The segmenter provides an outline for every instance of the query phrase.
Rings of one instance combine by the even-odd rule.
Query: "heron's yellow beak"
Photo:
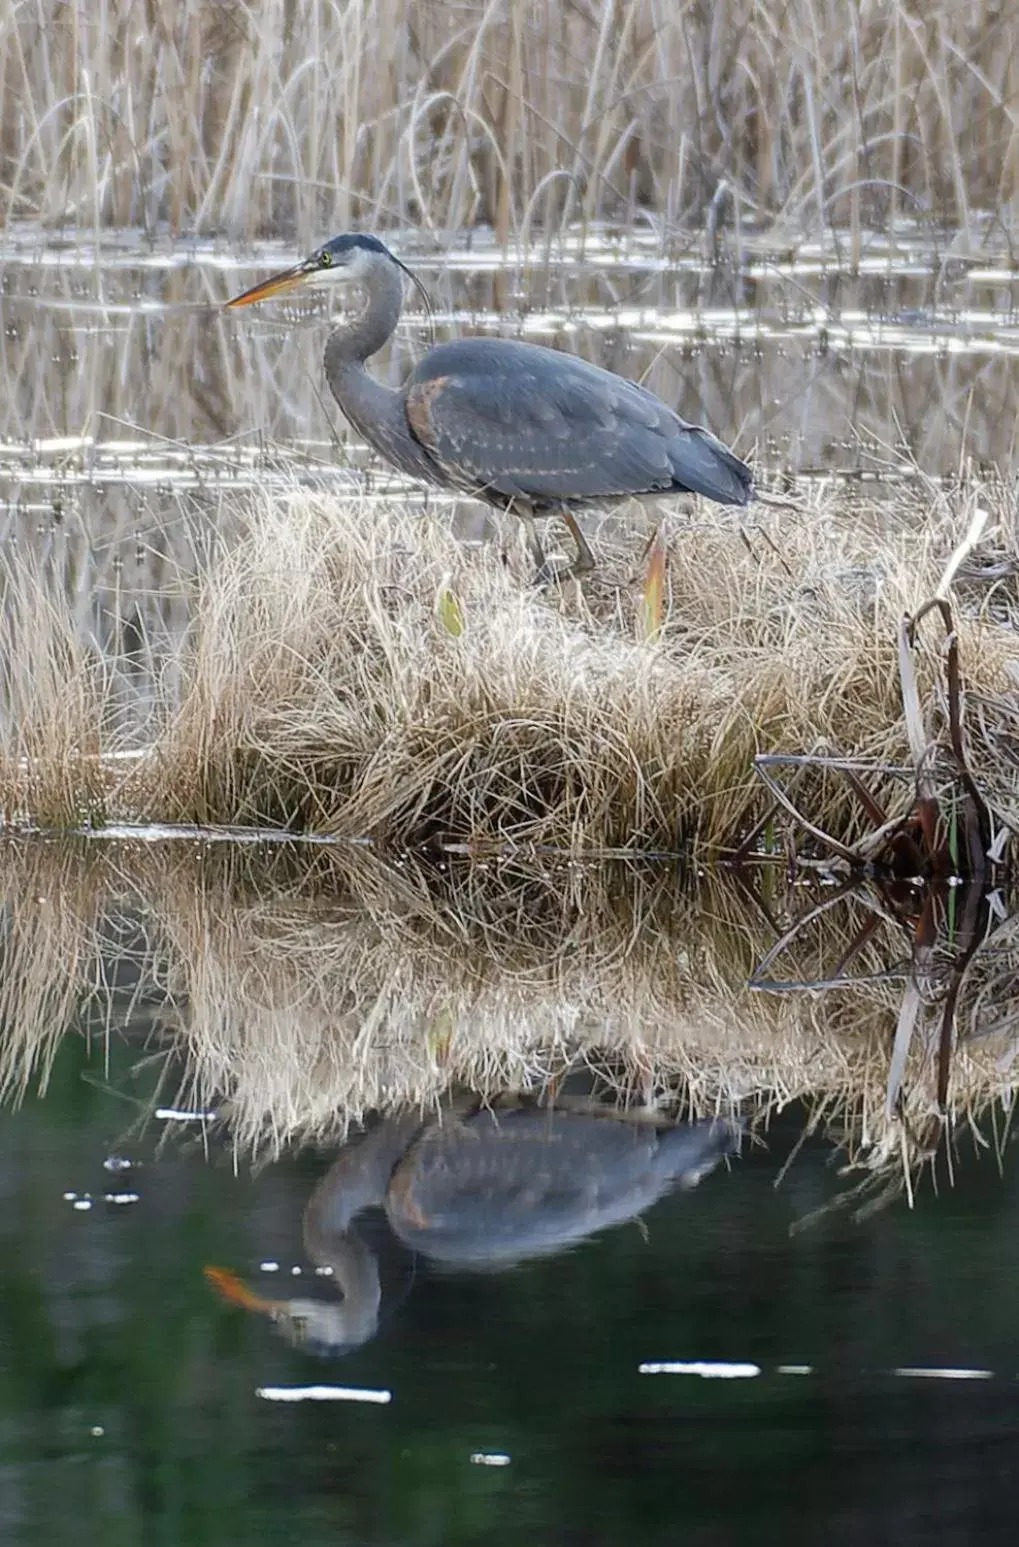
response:
[[[246,306],[295,289],[306,279],[311,270],[305,261],[280,272],[258,283],[226,303],[227,308]]]
[[[205,1266],[204,1271],[205,1277],[215,1288],[224,1299],[247,1310],[256,1311],[271,1315],[278,1314],[287,1307],[285,1302],[264,1299],[253,1292],[232,1271],[216,1266]]]

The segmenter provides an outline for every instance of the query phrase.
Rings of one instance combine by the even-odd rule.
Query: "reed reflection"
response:
[[[508,1088],[544,1100],[579,1068],[594,1069],[616,1103],[704,1117],[738,1112],[759,1128],[774,1110],[802,1102],[811,1128],[841,1148],[859,1179],[899,1192],[937,1153],[957,1159],[958,1135],[971,1128],[981,1143],[1001,1144],[1017,1086],[1016,921],[977,914],[956,894],[894,911],[872,884],[844,890],[798,883],[784,892],[775,868],[763,868],[755,894],[723,875],[694,884],[681,868],[653,863],[390,863],[368,850],[112,842],[6,841],[0,900],[0,1094],[12,1101],[42,1082],[67,1034],[136,1039],[151,1057],[155,1016],[168,1067],[159,1103],[217,1116],[240,1155],[266,1157],[285,1147],[335,1145],[370,1113],[438,1112],[465,1088],[490,1103]],[[380,1200],[411,1136],[398,1127],[389,1159],[364,1196]]]

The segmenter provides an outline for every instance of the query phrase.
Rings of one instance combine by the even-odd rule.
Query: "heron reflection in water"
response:
[[[404,1245],[445,1266],[492,1271],[556,1252],[605,1228],[636,1218],[673,1186],[692,1187],[739,1145],[740,1124],[723,1120],[659,1127],[608,1114],[520,1108],[504,1112],[481,1110],[468,1117],[423,1124],[417,1115],[386,1120],[346,1147],[313,1191],[304,1215],[305,1247],[316,1265],[330,1270],[342,1301],[262,1298],[227,1269],[207,1267],[206,1277],[229,1302],[269,1315],[291,1342],[316,1353],[339,1354],[365,1343],[377,1330],[381,1298],[379,1271],[374,1256],[352,1227],[356,1216],[372,1205],[382,1205],[394,1234]]]
[[[686,421],[646,388],[576,357],[533,344],[496,338],[463,338],[431,348],[399,391],[385,388],[366,371],[365,362],[382,348],[395,330],[403,306],[405,276],[428,298],[419,281],[376,237],[346,233],[330,240],[301,262],[253,286],[227,303],[232,309],[296,291],[355,283],[365,292],[366,304],[355,320],[331,333],[325,347],[325,372],[331,391],[346,419],[379,454],[415,480],[468,493],[499,508],[512,508],[524,521],[539,582],[557,578],[546,561],[534,525],[534,515],[561,513],[576,543],[577,557],[569,572],[580,574],[595,568],[595,559],[575,517],[576,508],[611,505],[627,497],[696,493],[726,505],[744,506],[754,495],[751,470],[706,429]]]

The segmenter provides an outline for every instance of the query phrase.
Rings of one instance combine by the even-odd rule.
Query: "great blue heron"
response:
[[[405,275],[427,296],[415,275],[374,236],[345,233],[324,244],[303,261],[257,284],[226,303],[236,308],[299,289],[355,282],[365,290],[368,302],[355,320],[331,333],[323,354],[328,384],[345,417],[370,445],[406,474],[430,484],[458,489],[522,516],[540,579],[549,575],[532,516],[561,512],[577,545],[574,574],[594,569],[595,560],[573,514],[576,508],[617,502],[626,497],[696,492],[724,505],[745,505],[754,495],[751,470],[704,428],[687,422],[643,386],[573,356],[537,345],[495,338],[464,338],[431,348],[399,390],[387,389],[366,372],[364,363],[390,339],[402,310]]]
[[[505,1112],[479,1111],[466,1118],[423,1124],[417,1114],[386,1120],[345,1148],[313,1192],[304,1215],[305,1246],[312,1260],[331,1271],[342,1302],[310,1298],[276,1300],[259,1297],[227,1269],[209,1267],[205,1274],[227,1300],[270,1316],[290,1340],[318,1353],[337,1353],[361,1345],[376,1332],[381,1296],[376,1260],[352,1227],[356,1215],[373,1204],[383,1204],[393,1233],[406,1245],[445,1265],[492,1270],[557,1251],[602,1229],[635,1218],[673,1186],[692,1187],[739,1143],[740,1126],[724,1120],[660,1127],[608,1115],[522,1108]]]

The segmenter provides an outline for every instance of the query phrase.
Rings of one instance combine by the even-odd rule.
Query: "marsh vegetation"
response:
[[[736,851],[767,808],[759,756],[800,758],[811,822],[850,846],[878,808],[907,820],[918,777],[933,787],[976,769],[995,833],[1016,820],[1010,764],[998,755],[1011,741],[1013,539],[1008,491],[978,482],[945,494],[850,501],[817,485],[744,531],[737,516],[708,515],[645,537],[637,519],[603,539],[603,574],[551,596],[527,584],[525,563],[495,542],[464,546],[440,517],[299,489],[234,503],[230,531],[180,585],[172,635],[161,617],[167,594],[136,607],[130,645],[98,651],[42,568],[25,559],[5,563],[3,804],[9,823],[55,828],[121,822],[235,825],[369,840],[394,850],[434,844],[490,853],[543,849],[589,857],[615,850],[662,854],[704,865]],[[950,694],[941,633],[931,625],[904,651],[902,626],[946,585],[959,597],[950,627],[971,713],[964,728],[958,681]],[[870,809],[839,770],[839,759],[870,775]]]
[[[796,1094],[873,1164],[923,1159],[953,1119],[1011,1103],[1010,999],[997,960],[1019,796],[1015,705],[1018,542],[1010,469],[1019,404],[1015,338],[1016,50],[1007,15],[995,6],[872,7],[846,20],[832,5],[672,7],[607,0],[592,7],[403,5],[153,9],[139,34],[135,9],[113,0],[105,12],[16,10],[0,29],[0,195],[5,223],[0,481],[0,790],[13,876],[58,833],[82,841],[27,891],[66,902],[29,925],[16,887],[8,896],[7,1055],[7,1090],[24,1090],[103,959],[109,889],[135,897],[124,915],[159,921],[143,978],[169,953],[174,1005],[200,1101],[228,1105],[247,1144],[315,1136],[389,1100],[435,1101],[449,1085],[551,1082],[582,1051],[676,1108],[770,1110]],[[647,383],[753,460],[766,499],[744,519],[699,505],[626,511],[589,526],[603,564],[592,582],[545,595],[529,587],[514,537],[472,506],[410,490],[370,463],[322,399],[320,315],[299,308],[240,322],[221,312],[237,269],[278,263],[349,225],[385,228],[434,294],[436,335],[496,331],[564,346]],[[170,830],[187,846],[214,833],[244,846],[297,842],[304,878],[245,846],[240,892],[167,859]],[[255,1011],[244,940],[297,897],[298,922]],[[680,867],[689,896],[664,906],[619,860]],[[396,381],[425,344],[425,318],[411,309],[379,370]],[[711,903],[719,865],[733,872],[702,954],[681,944]],[[408,975],[402,989],[375,979],[378,941]],[[156,825],[166,838],[157,855],[117,847]],[[756,970],[800,992],[765,995],[742,987]],[[392,895],[402,865],[414,868],[411,906]],[[887,926],[900,954],[875,947]]]
[[[539,5],[523,0],[461,6],[358,0],[226,10],[198,2],[149,8],[144,25],[128,0],[112,0],[103,9],[14,7],[0,34],[2,184],[6,219],[96,229],[104,225],[250,236],[289,230],[303,243],[354,224],[414,225],[444,233],[488,223],[503,241],[539,229],[548,235],[577,221],[658,222],[688,228],[718,214],[728,188],[739,219],[780,224],[789,234],[834,227],[846,231],[848,257],[859,259],[862,229],[917,217],[959,230],[965,250],[975,211],[1015,212],[1019,150],[1013,118],[1017,57],[1008,7],[940,0],[918,12],[897,0],[846,14],[835,0],[660,7],[651,0],[601,0],[586,6]]]
[[[165,1539],[402,1543],[760,1539],[1012,1541],[1017,1180],[1011,1150],[1019,1075],[1015,838],[1019,825],[1019,534],[1014,473],[1019,412],[1019,24],[999,0],[782,1],[272,0],[251,4],[23,0],[0,15],[0,1250],[0,1403],[5,1541]],[[311,299],[228,313],[225,300],[345,230],[377,231],[423,282],[371,370],[395,387],[432,344],[470,333],[550,344],[643,383],[750,463],[763,498],[741,512],[691,498],[582,514],[599,566],[584,582],[537,589],[515,519],[400,479],[340,419],[323,377],[326,310]],[[698,1189],[551,1257],[476,1276],[430,1267],[426,1210],[403,1238],[361,1205],[394,1200],[391,1139],[429,1128],[444,1166],[506,1118],[542,1139],[523,1175],[460,1179],[469,1206],[505,1235],[500,1197],[529,1219],[546,1193],[555,1108],[633,1136],[716,1118],[741,1150]],[[372,1337],[331,1370],[308,1356],[309,1311],[348,1332],[351,1289],[319,1226],[368,1262]],[[558,1198],[597,1192],[589,1164],[574,1159]],[[237,1304],[266,1309],[301,1345],[287,1349]],[[364,1160],[362,1125],[381,1186],[344,1192]],[[546,546],[573,550],[554,520]]]

